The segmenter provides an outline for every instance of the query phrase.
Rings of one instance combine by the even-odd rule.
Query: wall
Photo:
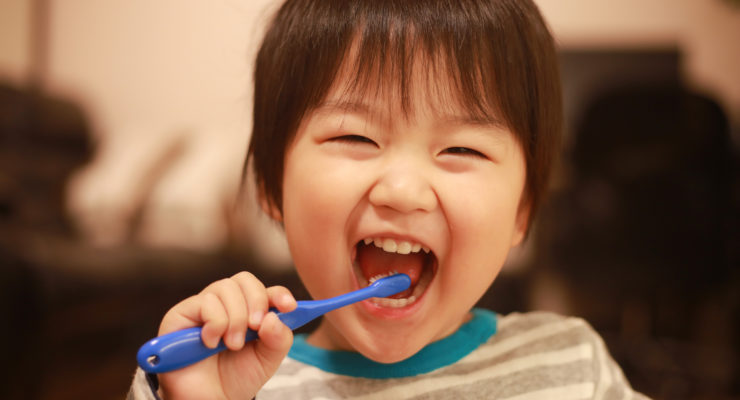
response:
[[[563,48],[650,48],[679,47],[684,54],[684,71],[686,83],[700,91],[715,95],[733,119],[736,126],[740,123],[740,48],[736,43],[740,35],[740,5],[736,2],[713,0],[698,1],[692,0],[653,0],[649,1],[627,0],[617,2],[606,0],[579,1],[575,0],[537,0],[556,35],[558,41]]]

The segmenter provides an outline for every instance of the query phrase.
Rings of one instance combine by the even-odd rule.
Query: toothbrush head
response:
[[[387,297],[396,294],[409,288],[411,284],[411,280],[409,276],[405,274],[400,273],[391,276],[379,279],[370,285],[374,293],[374,297]]]

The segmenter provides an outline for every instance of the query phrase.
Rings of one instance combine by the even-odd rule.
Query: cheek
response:
[[[495,233],[499,235],[511,229],[516,218],[520,197],[521,189],[518,185],[483,179],[472,179],[466,182],[458,180],[448,182],[445,198],[440,199],[449,221],[452,230],[459,230],[463,235],[482,236],[489,236]]]
[[[331,273],[338,277],[350,271],[347,265],[349,260],[346,231],[359,196],[357,173],[346,166],[342,168],[332,161],[307,151],[297,152],[287,159],[283,185],[283,223],[288,242],[295,265],[304,282],[313,296],[327,297],[334,294],[327,292],[326,283],[315,277],[324,275],[313,272]]]
[[[468,200],[460,203],[457,216],[449,215],[450,219],[456,222],[450,224],[452,243],[446,269],[442,270],[444,291],[454,294],[455,302],[463,308],[472,307],[489,288],[501,270],[510,250],[514,219],[515,205],[501,204],[502,198],[497,202],[479,191],[480,196],[476,201]]]
[[[497,268],[503,263],[511,246],[515,231],[520,195],[519,185],[501,181],[477,179],[471,182],[463,183],[457,180],[454,185],[455,191],[448,191],[448,196],[442,200],[450,230],[450,234],[453,241],[453,255],[458,258],[477,265],[485,265],[486,269]]]
[[[335,269],[342,265],[338,257],[340,253],[336,246],[338,234],[335,228],[337,216],[335,204],[336,200],[326,189],[326,176],[308,169],[286,169],[284,182],[283,225],[294,265],[303,283],[313,298],[331,297],[336,290],[328,284],[331,280],[325,279],[327,275],[337,276],[339,271]]]
[[[309,151],[304,150],[303,146],[298,145],[286,158],[286,165],[283,182],[283,201],[286,224],[295,221],[304,221],[323,218],[325,207],[331,204],[335,199],[330,196],[328,189],[334,179],[331,174],[322,164],[321,159]]]
[[[357,202],[358,180],[347,168],[338,168],[334,166],[322,166],[317,163],[303,163],[304,168],[294,168],[286,171],[283,188],[283,203],[286,228],[292,222],[308,223],[321,226],[328,229],[334,229],[346,219],[348,214]]]

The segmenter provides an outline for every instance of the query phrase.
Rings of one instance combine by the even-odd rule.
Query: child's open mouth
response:
[[[433,252],[417,243],[386,238],[368,238],[356,244],[356,255],[354,261],[355,273],[361,286],[364,287],[380,278],[398,273],[407,274],[411,279],[411,285],[409,289],[387,298],[376,298],[369,300],[379,306],[393,308],[400,308],[408,306],[417,301],[424,293],[435,274],[437,265],[436,258]]]

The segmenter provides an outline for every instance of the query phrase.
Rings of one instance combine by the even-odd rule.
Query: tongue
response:
[[[425,254],[421,252],[404,255],[395,253],[386,252],[379,248],[373,245],[360,245],[358,249],[357,260],[364,277],[369,280],[372,277],[380,275],[387,275],[394,271],[400,273],[404,273],[410,277],[412,287],[417,283],[423,268]]]

